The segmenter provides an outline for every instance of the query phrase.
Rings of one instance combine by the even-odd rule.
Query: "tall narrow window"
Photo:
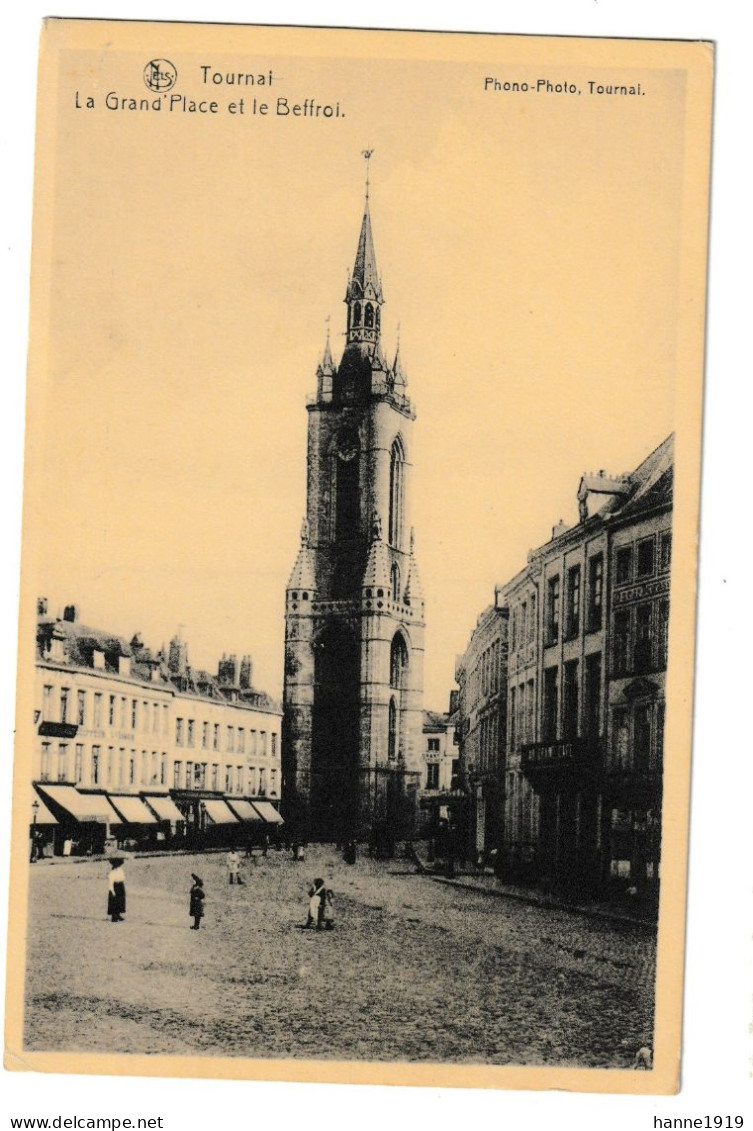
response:
[[[547,645],[557,644],[559,638],[560,610],[560,578],[557,576],[549,579],[547,593]]]
[[[558,669],[556,666],[544,670],[544,697],[543,736],[545,742],[550,743],[556,741],[558,714]]]
[[[394,696],[389,703],[388,736],[388,760],[392,762],[396,760],[397,756],[397,710]]]
[[[594,631],[600,629],[602,625],[603,587],[603,557],[600,553],[590,558],[589,565],[588,621],[588,631]]]
[[[586,656],[585,680],[584,723],[585,734],[592,739],[599,738],[601,731],[601,673],[602,665],[600,652]]]
[[[669,601],[665,599],[659,601],[658,606],[658,652],[657,663],[660,668],[665,668],[667,664],[668,654],[669,605]]]
[[[398,689],[402,687],[404,682],[404,677],[408,659],[406,646],[403,637],[399,633],[394,636],[391,644],[390,663],[390,683],[391,687]]]
[[[358,536],[360,507],[359,490],[359,450],[358,437],[355,432],[347,431],[340,436],[335,461],[335,537],[338,542],[351,541]]]
[[[637,772],[644,773],[648,771],[651,763],[651,725],[652,705],[648,703],[641,703],[636,706],[635,713],[634,748],[634,768]]]
[[[634,658],[634,668],[636,672],[642,672],[650,670],[652,666],[652,606],[649,602],[636,607],[636,632]]]
[[[85,726],[86,716],[86,692],[83,690],[78,690],[77,695],[77,722],[79,726]]]
[[[625,675],[629,670],[631,612],[624,609],[614,612],[614,645],[613,658],[614,676],[619,677]]]
[[[577,636],[580,630],[580,603],[581,575],[580,566],[576,565],[568,570],[567,579],[567,605],[566,632],[568,638]]]
[[[579,666],[578,659],[565,663],[564,672],[563,726],[563,737],[567,740],[574,740],[578,734],[579,680]]]
[[[404,513],[404,481],[405,453],[401,440],[398,436],[392,444],[390,456],[390,490],[388,536],[390,544],[398,549],[402,548]]]
[[[393,601],[398,602],[400,601],[400,572],[396,563],[393,563],[391,570],[391,581],[392,597]]]
[[[69,689],[63,688],[60,694],[60,722],[63,723],[67,722],[69,693]]]
[[[77,744],[75,748],[74,777],[75,784],[81,783],[83,778],[83,755],[84,749],[83,745]]]
[[[629,748],[629,715],[626,708],[615,708],[613,716],[612,768],[616,769],[625,770],[629,768],[630,755]]]

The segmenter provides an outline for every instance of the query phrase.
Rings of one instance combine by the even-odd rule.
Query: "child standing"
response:
[[[206,897],[203,887],[203,880],[195,874],[192,874],[193,885],[190,890],[190,901],[189,914],[194,920],[191,930],[200,930],[200,922],[204,915],[204,902]]]

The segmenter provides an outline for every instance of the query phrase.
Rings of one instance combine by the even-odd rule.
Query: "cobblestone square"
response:
[[[310,848],[305,864],[278,852],[243,862],[244,886],[228,886],[224,855],[139,858],[127,862],[127,915],[124,923],[114,925],[105,917],[108,864],[95,861],[38,864],[32,867],[27,980],[26,1044],[29,1049],[180,1055],[612,1067],[630,1067],[637,1047],[652,1042],[655,942],[650,928],[606,921],[444,885],[411,873],[403,860],[380,863],[364,858],[348,868],[332,849]],[[304,931],[308,885],[317,874],[325,877],[336,893],[336,926],[333,932]],[[192,871],[203,877],[207,894],[206,915],[200,932],[189,931],[188,896]]]

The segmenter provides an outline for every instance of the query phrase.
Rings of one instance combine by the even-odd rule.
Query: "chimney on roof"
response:
[[[63,614],[63,620],[67,622],[76,623],[79,618],[79,609],[77,605],[73,604],[65,606]]]
[[[184,676],[188,665],[188,654],[187,645],[182,639],[180,635],[177,635],[171,639],[169,646],[168,665],[170,672],[177,675]]]
[[[219,662],[217,679],[219,683],[226,686],[237,686],[238,682],[238,666],[236,653],[226,657],[224,652],[222,658]]]
[[[244,655],[241,660],[240,669],[239,681],[241,689],[246,690],[250,690],[252,686],[253,668],[251,657],[250,655]]]
[[[47,616],[48,612],[48,601],[46,597],[41,597],[37,599],[37,616],[42,617]]]
[[[568,530],[568,526],[561,518],[557,524],[553,527],[552,532],[552,540],[558,538]]]

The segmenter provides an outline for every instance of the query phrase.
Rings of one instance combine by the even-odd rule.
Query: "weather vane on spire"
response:
[[[369,200],[369,195],[370,181],[369,176],[370,168],[369,163],[374,151],[373,149],[364,149],[362,154],[366,162],[366,200]]]

